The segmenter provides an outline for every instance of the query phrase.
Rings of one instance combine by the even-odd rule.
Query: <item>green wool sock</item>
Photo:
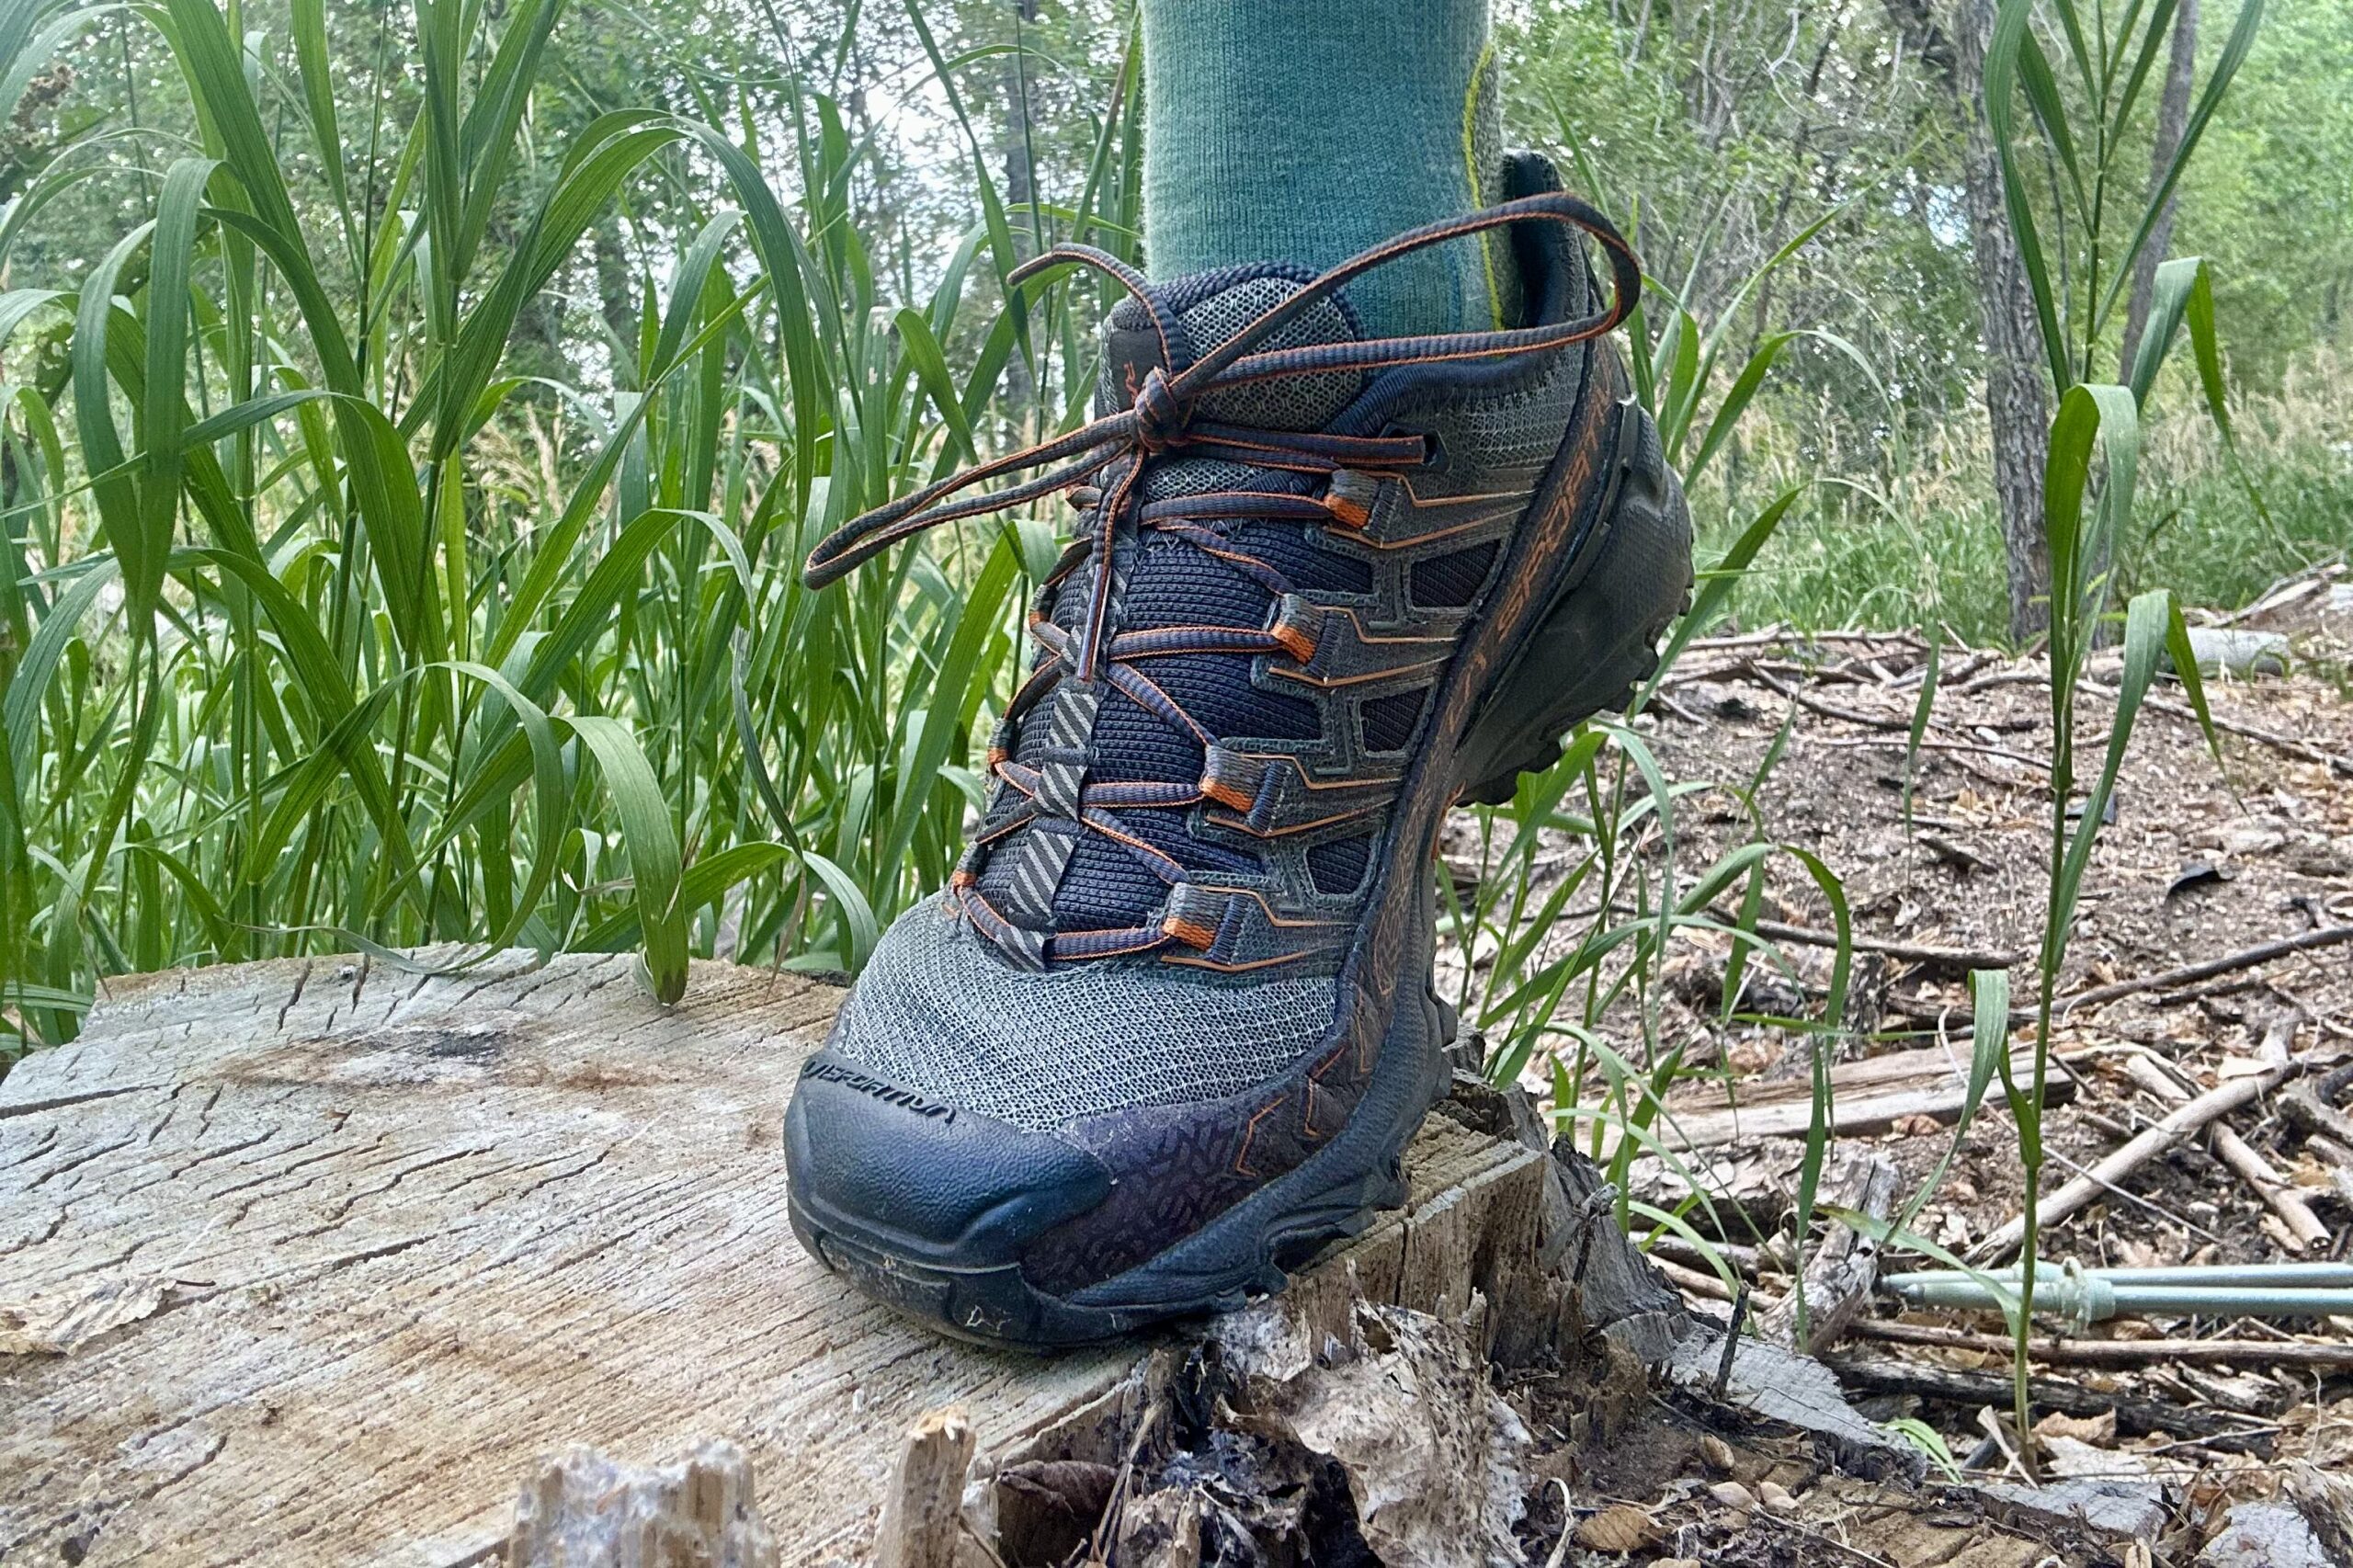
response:
[[[1500,112],[1485,0],[1144,0],[1145,106],[1143,191],[1147,263],[1158,279],[1228,264],[1284,260],[1323,269],[1401,232],[1492,204],[1501,160]],[[1517,304],[1516,278],[1499,235],[1487,234],[1418,252],[1351,282],[1346,291],[1374,335],[1491,329],[1506,324]]]

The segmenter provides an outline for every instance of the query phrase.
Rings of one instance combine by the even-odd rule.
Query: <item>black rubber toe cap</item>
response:
[[[1049,1133],[1029,1131],[904,1089],[823,1051],[806,1062],[786,1118],[785,1144],[792,1199],[819,1226],[904,1258],[957,1269],[992,1268],[1016,1263],[1030,1239],[1100,1204],[1113,1186],[1109,1171],[1094,1156]]]

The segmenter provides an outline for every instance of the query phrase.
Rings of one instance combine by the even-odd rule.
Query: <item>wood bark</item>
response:
[[[2167,73],[2162,87],[2153,135],[2151,174],[2146,196],[2154,196],[2177,153],[2186,131],[2195,69],[2200,0],[2178,0],[2171,32]],[[2169,195],[2136,260],[2120,353],[2120,381],[2128,380],[2152,309],[2156,271],[2169,252],[2177,200]]]
[[[1957,0],[1952,30],[1955,102],[1965,131],[1962,153],[1964,198],[1975,267],[1985,357],[1985,402],[1992,435],[1994,476],[2003,531],[2011,634],[2021,642],[2045,629],[2049,619],[2050,564],[2042,526],[2042,466],[2051,417],[2043,346],[2024,264],[2007,221],[1998,155],[1985,117],[1983,70],[1995,19],[1995,0]]]
[[[2040,331],[2021,256],[2008,223],[1999,159],[1984,116],[1984,67],[1996,11],[1995,0],[1955,0],[1942,26],[1927,0],[1882,0],[1891,23],[1911,49],[1942,81],[1961,131],[1962,203],[1970,233],[1985,359],[1985,402],[1991,433],[1996,502],[2003,532],[2011,633],[2022,642],[2047,627],[2050,569],[2041,520],[2041,474],[2052,413]]]
[[[1797,1289],[1763,1313],[1759,1327],[1764,1336],[1808,1354],[1818,1353],[1839,1339],[1854,1321],[1867,1311],[1875,1279],[1880,1248],[1877,1241],[1844,1225],[1835,1224],[1809,1261]],[[1893,1210],[1901,1176],[1893,1161],[1876,1152],[1851,1149],[1842,1152],[1818,1201],[1848,1209],[1885,1222]],[[1806,1333],[1802,1343],[1797,1333],[1800,1295],[1806,1306]]]

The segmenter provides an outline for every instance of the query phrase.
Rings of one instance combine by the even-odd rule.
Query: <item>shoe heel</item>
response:
[[[1543,616],[1518,648],[1472,723],[1460,750],[1464,801],[1495,805],[1512,798],[1519,773],[1540,771],[1559,759],[1563,734],[1587,716],[1623,706],[1657,667],[1659,642],[1675,618],[1689,608],[1693,584],[1691,531],[1688,506],[1648,412],[1631,400],[1620,403],[1611,476],[1597,518]]]

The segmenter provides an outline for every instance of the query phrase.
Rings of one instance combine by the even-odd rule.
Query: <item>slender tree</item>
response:
[[[2154,197],[2177,154],[2187,127],[2196,61],[2199,16],[2199,0],[2177,0],[2170,40],[2168,69],[2161,94],[2153,140],[2149,197]],[[2169,254],[2178,199],[2177,194],[2168,195],[2160,215],[2136,261],[2120,352],[2120,377],[2129,374],[2152,309],[2157,269]]]

